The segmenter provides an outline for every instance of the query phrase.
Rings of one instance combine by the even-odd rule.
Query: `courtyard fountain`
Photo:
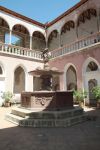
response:
[[[78,107],[74,107],[73,104],[73,92],[71,91],[63,91],[57,90],[57,88],[58,84],[53,90],[53,78],[55,75],[59,76],[63,74],[64,73],[60,71],[56,68],[50,68],[49,63],[49,54],[47,49],[42,52],[42,55],[44,65],[43,68],[36,68],[35,70],[28,72],[33,76],[38,76],[41,80],[40,90],[39,91],[29,92],[22,92],[21,95],[21,106],[17,108],[12,109],[12,110],[11,114],[7,114],[6,117],[6,119],[15,123],[16,123],[21,126],[36,127],[65,127],[70,126],[77,123],[84,121],[86,118],[84,114],[83,113],[83,109]]]

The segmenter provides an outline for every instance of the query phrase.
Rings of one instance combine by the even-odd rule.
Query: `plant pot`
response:
[[[5,102],[4,106],[6,107],[10,107],[11,105],[11,103],[9,102]]]
[[[84,106],[84,102],[79,102],[79,106],[83,108]]]
[[[100,109],[100,101],[98,102],[97,103],[97,108]]]

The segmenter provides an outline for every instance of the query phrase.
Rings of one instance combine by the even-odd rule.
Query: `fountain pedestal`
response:
[[[73,106],[73,92],[61,91],[36,91],[38,92],[34,91],[36,92],[22,92],[21,95],[21,107],[27,108],[30,109],[35,109],[37,108],[39,110],[62,110],[68,108],[72,108]]]

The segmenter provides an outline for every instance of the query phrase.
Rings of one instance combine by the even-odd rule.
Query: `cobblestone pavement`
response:
[[[19,127],[9,122],[4,120],[4,117],[5,113],[9,112],[11,108],[2,108],[4,107],[0,108],[0,150],[100,150],[100,110],[92,110],[87,112],[91,115],[90,116],[89,120],[88,121],[71,127],[65,128],[27,128]],[[92,116],[94,115],[94,117],[92,120]]]

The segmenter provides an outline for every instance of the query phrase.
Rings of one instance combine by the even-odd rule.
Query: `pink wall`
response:
[[[90,49],[86,49],[79,52],[76,52],[72,54],[69,54],[65,56],[60,57],[50,61],[50,66],[53,67],[57,67],[59,70],[64,71],[65,64],[66,66],[68,63],[72,63],[76,68],[77,76],[77,81],[78,89],[81,88],[82,88],[82,71],[83,65],[87,58],[88,59],[90,57],[94,58],[96,60],[100,63],[100,48],[93,48],[93,47]],[[63,88],[63,84],[64,84],[62,80],[64,79],[61,77],[60,76],[61,81],[60,82],[61,89]]]

